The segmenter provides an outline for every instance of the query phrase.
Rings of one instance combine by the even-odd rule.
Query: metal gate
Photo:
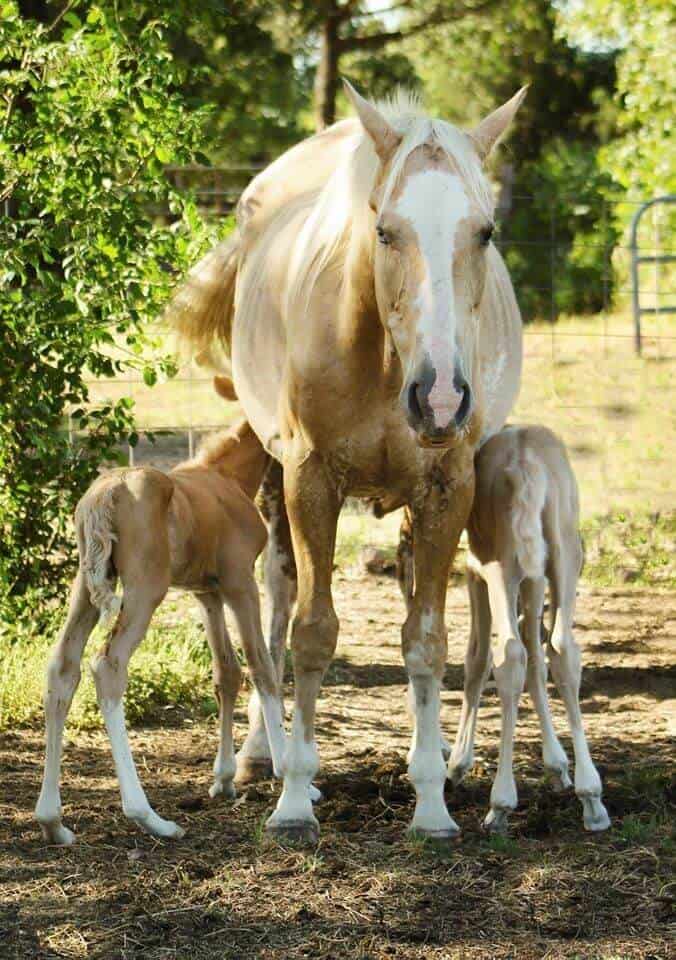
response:
[[[664,195],[643,203],[636,212],[631,222],[630,235],[632,289],[632,297],[635,334],[635,346],[637,354],[641,354],[642,345],[641,338],[641,315],[647,313],[676,313],[676,304],[663,306],[658,304],[653,307],[641,307],[640,296],[640,289],[639,266],[643,263],[664,263],[676,261],[676,254],[672,252],[664,254],[641,255],[638,243],[638,229],[642,218],[647,210],[659,204],[676,204],[676,195]]]

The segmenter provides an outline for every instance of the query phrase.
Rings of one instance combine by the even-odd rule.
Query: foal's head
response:
[[[465,133],[446,123],[422,116],[389,118],[346,84],[348,93],[380,162],[369,204],[375,213],[373,228],[375,289],[380,318],[389,332],[401,363],[403,375],[401,399],[409,422],[423,446],[449,446],[468,424],[474,408],[472,373],[477,311],[483,295],[486,275],[486,257],[493,230],[493,199],[480,165],[509,124],[525,94],[525,89],[489,116],[471,133]]]

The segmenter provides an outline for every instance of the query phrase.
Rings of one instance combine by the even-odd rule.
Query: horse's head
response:
[[[383,113],[346,84],[347,91],[378,156],[379,168],[370,202],[375,218],[373,228],[375,289],[379,313],[400,359],[403,375],[401,398],[408,421],[423,446],[450,446],[469,423],[474,407],[472,380],[472,352],[475,339],[476,313],[484,292],[487,252],[493,230],[493,202],[480,166],[512,119],[525,94],[525,89],[481,122],[469,135],[447,124],[421,118],[419,124],[403,134],[394,128]]]

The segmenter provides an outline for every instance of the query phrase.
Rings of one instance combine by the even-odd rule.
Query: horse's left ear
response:
[[[346,94],[353,105],[365,130],[373,142],[376,152],[382,163],[386,163],[398,147],[401,141],[401,137],[391,126],[375,106],[361,96],[347,80],[343,77],[343,83]]]
[[[215,375],[213,378],[213,385],[216,392],[223,398],[229,401],[237,401],[237,395],[232,380],[228,377],[221,375]]]
[[[486,159],[495,145],[508,128],[525,97],[528,89],[528,84],[522,88],[509,100],[486,117],[475,129],[470,132],[470,136],[473,141],[482,160]]]

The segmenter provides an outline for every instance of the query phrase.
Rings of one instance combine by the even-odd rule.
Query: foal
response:
[[[563,444],[550,430],[540,426],[507,427],[485,444],[476,457],[476,494],[467,527],[470,551],[467,572],[472,619],[465,664],[464,697],[460,721],[448,768],[450,780],[458,784],[472,765],[476,720],[481,693],[492,667],[501,703],[501,737],[498,767],[484,824],[492,832],[506,829],[508,813],[517,806],[517,793],[512,767],[513,740],[519,699],[526,681],[537,714],[543,736],[543,763],[561,790],[569,787],[568,760],[554,730],[546,689],[547,669],[540,631],[546,634],[547,658],[567,712],[575,756],[575,791],[582,804],[585,829],[600,832],[611,825],[601,798],[602,782],[591,758],[583,727],[579,701],[581,654],[572,632],[577,582],[584,558],[579,534],[578,487]],[[400,550],[400,580],[404,594],[411,589],[411,575],[404,542]],[[548,632],[542,626],[546,577],[550,590],[550,624]],[[520,599],[522,616],[520,631],[517,606]]]
[[[64,723],[80,677],[80,662],[88,638],[99,618],[106,624],[114,623],[103,648],[91,664],[98,697],[111,745],[125,815],[156,837],[181,837],[181,827],[158,816],[149,804],[138,778],[127,737],[123,706],[129,659],[143,638],[153,614],[171,585],[196,595],[213,657],[214,685],[219,708],[220,738],[210,794],[234,795],[233,779],[236,768],[232,728],[234,706],[242,675],[224,622],[224,601],[234,613],[265,721],[275,773],[281,775],[285,742],[278,676],[263,639],[254,564],[266,542],[266,529],[253,501],[269,459],[246,420],[231,430],[215,435],[192,460],[182,463],[167,474],[148,467],[117,470],[97,478],[77,506],[75,519],[80,565],[72,590],[68,617],[48,668],[45,704],[47,745],[44,778],[35,813],[47,841],[67,845],[75,840],[73,833],[62,825],[59,781]],[[118,575],[123,585],[122,600],[113,593]]]

